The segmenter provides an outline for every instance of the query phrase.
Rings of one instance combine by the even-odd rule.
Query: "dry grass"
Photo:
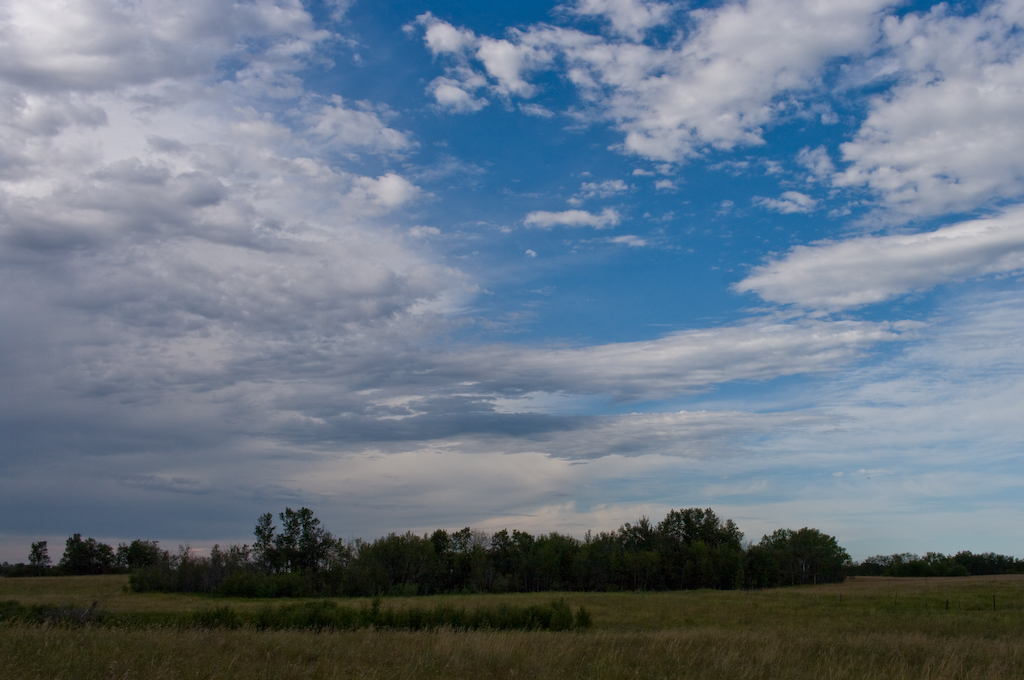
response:
[[[63,628],[6,625],[0,628],[0,678],[700,678],[839,678],[990,678],[998,680],[1024,678],[1024,577],[881,580],[861,577],[845,584],[747,593],[699,591],[666,593],[564,594],[573,607],[583,604],[593,613],[595,629],[586,633],[356,631],[320,634],[290,631]],[[201,597],[123,593],[123,577],[84,577],[80,579],[0,579],[0,599],[16,599],[26,604],[86,603],[105,595],[100,606],[111,611],[193,610],[227,602]],[[495,596],[446,596],[446,603],[470,608],[503,600],[522,605],[550,601],[551,594]],[[230,600],[232,607],[262,606],[264,602]],[[384,602],[398,607],[411,601],[395,599]],[[419,598],[415,603],[430,606],[435,598]]]

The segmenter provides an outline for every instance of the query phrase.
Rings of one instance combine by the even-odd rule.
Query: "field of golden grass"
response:
[[[949,578],[897,579],[859,577],[843,584],[749,592],[692,591],[661,593],[559,593],[574,607],[583,605],[593,614],[594,628],[584,632],[409,632],[368,630],[331,632],[78,627],[0,625],[0,678],[696,678],[835,679],[900,678],[981,678],[1024,679],[1024,576]],[[99,599],[98,608],[113,612],[194,611],[227,604],[239,610],[265,606],[267,602],[194,596],[125,593],[125,577],[0,579],[0,600],[85,607]],[[385,600],[383,606],[431,605],[441,599],[452,606],[472,608],[504,601],[520,605],[551,602],[552,594],[481,595]]]

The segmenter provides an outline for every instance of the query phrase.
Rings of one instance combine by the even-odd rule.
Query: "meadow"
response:
[[[0,624],[0,677],[9,678],[795,678],[1024,678],[1024,575],[951,578],[855,578],[839,584],[752,591],[689,591],[638,593],[559,593],[573,608],[584,606],[592,615],[593,627],[584,631],[458,631],[444,628],[427,631],[360,630],[326,632],[144,626]],[[227,605],[240,612],[267,606],[267,601],[125,591],[126,576],[75,577],[0,579],[0,601],[14,600],[22,604],[85,608],[98,600],[97,610],[124,614],[200,612]],[[547,604],[553,593],[509,595],[453,595],[411,598],[385,598],[382,607],[432,606],[438,602],[453,607]],[[368,607],[369,600],[351,599],[344,603]],[[273,601],[272,606],[288,606],[289,601]]]

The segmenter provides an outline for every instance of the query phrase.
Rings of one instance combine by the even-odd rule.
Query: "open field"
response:
[[[386,599],[383,606],[431,605],[437,601],[470,609],[503,601],[517,604],[546,603],[562,595],[574,607],[584,605],[593,615],[594,629],[578,633],[522,632],[420,632],[368,631],[318,633],[291,631],[70,628],[11,625],[0,627],[0,678],[818,678],[1024,678],[1024,576],[949,578],[897,579],[859,577],[843,584],[749,592],[692,591],[659,593],[484,595]],[[195,611],[226,604],[240,610],[265,606],[265,601],[124,592],[125,576],[0,579],[0,599],[24,603],[87,606],[99,598],[99,608],[112,612]]]

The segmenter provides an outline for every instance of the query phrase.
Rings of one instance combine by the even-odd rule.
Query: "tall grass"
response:
[[[355,631],[314,634],[294,631],[135,629],[65,629],[41,627],[0,628],[0,677],[34,679],[152,678],[313,678],[594,678],[809,679],[833,678],[837,680],[906,678],[1019,680],[1024,669],[1024,651],[1019,638],[987,639],[970,636],[938,639],[922,634],[863,633],[840,637],[808,630],[797,636],[781,631],[684,630],[641,633],[598,632],[590,633],[461,632],[443,629],[432,632]]]
[[[1024,679],[1024,577],[893,579],[859,577],[840,585],[744,592],[694,591],[659,593],[564,593],[571,608],[585,607],[592,614],[594,629],[585,632],[467,631],[444,628],[412,632],[381,629],[321,632],[240,628],[121,627],[0,624],[0,678],[669,678],[860,679],[875,678]],[[137,615],[160,613],[190,615],[226,605],[241,618],[257,614],[268,603],[198,597],[111,593],[110,582],[96,581],[91,592],[83,581],[54,596],[19,578],[17,585],[0,578],[0,599],[15,599],[26,604],[67,603],[82,608],[106,594],[99,607]],[[551,602],[551,594],[530,595],[386,598],[380,608],[441,607],[472,609],[507,604],[524,607]],[[344,607],[373,607],[370,600],[341,600]],[[308,601],[285,602],[284,607],[312,604]],[[61,579],[39,579],[58,586]]]

